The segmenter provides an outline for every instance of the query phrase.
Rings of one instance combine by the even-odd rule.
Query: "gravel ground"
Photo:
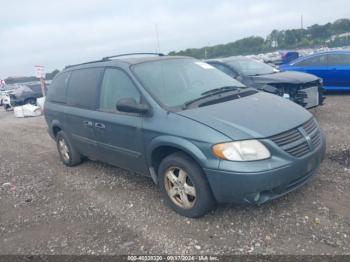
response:
[[[326,105],[313,111],[327,136],[327,154],[318,175],[302,188],[284,197],[261,206],[236,206],[230,205],[220,206],[217,210],[198,220],[181,217],[164,206],[159,190],[149,178],[135,175],[114,167],[97,162],[87,161],[75,168],[66,168],[59,160],[54,141],[46,133],[46,124],[43,117],[16,119],[12,113],[0,112],[0,254],[257,254],[350,254],[350,102],[350,96],[333,95],[327,98]]]

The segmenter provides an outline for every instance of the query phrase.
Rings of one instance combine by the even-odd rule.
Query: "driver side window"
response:
[[[239,75],[238,74],[228,67],[224,65],[216,63],[211,63],[211,65],[215,67],[221,71],[234,78],[235,78]]]
[[[134,98],[138,104],[141,100],[140,93],[135,86],[127,74],[123,71],[118,69],[113,68],[109,68],[105,70],[101,87],[99,108],[101,111],[112,112],[117,112],[116,105],[119,100],[125,98]]]
[[[311,57],[301,61],[295,64],[297,66],[327,66],[327,55],[316,55],[318,56]]]

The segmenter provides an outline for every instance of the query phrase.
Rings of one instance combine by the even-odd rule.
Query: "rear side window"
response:
[[[328,62],[327,61],[327,55],[319,55],[317,56],[316,56],[306,59],[295,64],[297,66],[327,66]]]
[[[100,103],[100,110],[110,112],[116,112],[116,105],[119,100],[125,98],[134,98],[140,104],[141,96],[139,92],[131,80],[125,72],[121,70],[117,69],[110,68],[105,70],[101,88]]]
[[[350,55],[346,54],[330,54],[328,57],[328,62],[330,66],[345,65],[350,65]]]
[[[70,78],[69,83],[67,94],[67,104],[74,106],[87,108],[89,109],[93,109],[97,108],[98,94],[99,84],[102,72],[103,72],[103,68],[88,68],[86,69],[81,69],[72,71]]]
[[[61,103],[65,103],[66,101],[66,89],[69,77],[70,72],[65,72],[56,76],[52,82],[49,88],[48,87],[48,92],[47,97],[48,101],[56,102]]]

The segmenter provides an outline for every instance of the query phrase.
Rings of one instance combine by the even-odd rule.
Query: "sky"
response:
[[[164,53],[185,49],[225,43],[253,35],[265,37],[274,29],[281,29],[300,28],[300,18],[302,13],[305,27],[316,23],[321,24],[334,21],[340,18],[350,18],[350,0],[278,0],[140,0],[57,0],[53,1],[41,0],[0,0],[0,79],[10,76],[34,75],[34,65],[44,65],[46,72],[51,72],[56,68],[60,70],[66,65],[94,60],[110,55],[133,52],[154,52],[158,51],[157,32],[158,30],[159,50]]]

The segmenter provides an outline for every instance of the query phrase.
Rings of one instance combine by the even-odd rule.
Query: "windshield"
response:
[[[189,101],[199,98],[208,94],[208,91],[225,87],[238,87],[238,89],[245,88],[243,84],[235,80],[208,64],[194,59],[169,59],[159,61],[147,62],[139,64],[133,66],[133,71],[144,86],[160,103],[168,107],[178,107]]]
[[[271,66],[259,61],[253,59],[247,58],[238,58],[228,62],[226,63],[232,66],[232,67],[243,75],[248,76],[262,75],[271,74],[277,72],[278,72],[278,70]]]

